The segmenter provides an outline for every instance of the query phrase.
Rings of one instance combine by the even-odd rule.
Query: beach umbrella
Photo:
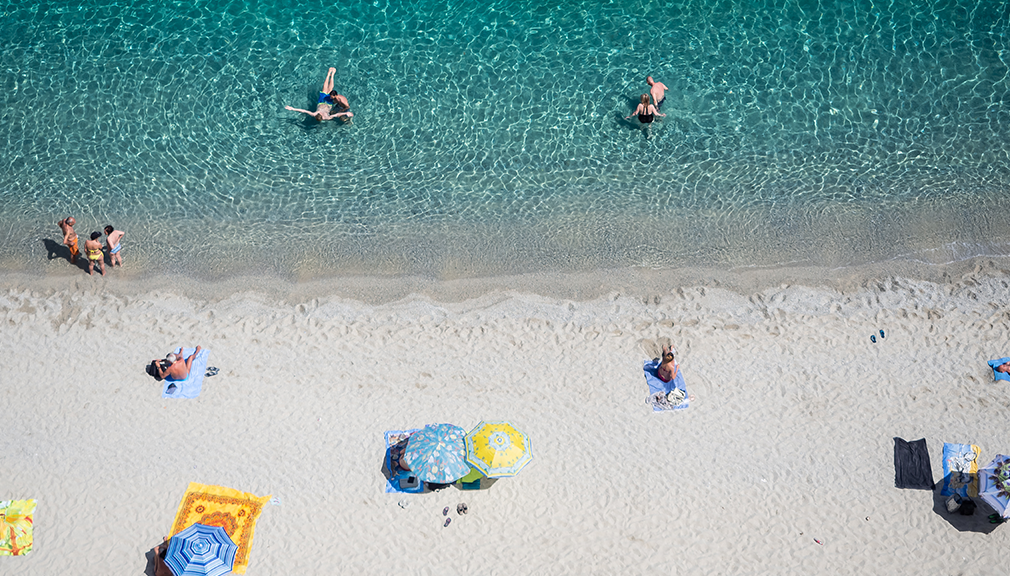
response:
[[[1002,518],[1010,518],[1010,456],[998,455],[986,466],[978,470],[979,488],[979,494]]]
[[[417,477],[426,482],[442,484],[448,484],[466,475],[471,469],[466,462],[463,440],[465,432],[462,428],[449,424],[433,424],[411,434],[408,440],[403,459]]]
[[[486,476],[490,478],[514,476],[533,458],[529,438],[507,421],[485,422],[481,421],[465,438],[466,458],[468,462]]]
[[[237,547],[223,528],[196,523],[176,534],[170,540],[165,562],[176,576],[218,576],[231,573],[236,553]]]

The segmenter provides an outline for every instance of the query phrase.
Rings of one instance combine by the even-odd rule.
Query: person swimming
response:
[[[324,81],[323,91],[320,92],[315,111],[310,111],[289,106],[285,106],[285,109],[311,115],[319,121],[324,121],[339,118],[345,121],[353,117],[353,113],[349,109],[349,102],[345,97],[337,93],[334,87],[334,77],[336,69],[331,67],[328,71],[327,75]],[[339,106],[341,110],[334,114],[330,112],[334,106]]]

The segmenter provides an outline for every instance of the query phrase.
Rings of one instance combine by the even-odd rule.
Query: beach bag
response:
[[[955,493],[946,500],[946,508],[948,512],[952,514],[960,509],[962,503],[962,499],[959,494]]]
[[[976,507],[975,502],[970,498],[966,498],[962,502],[958,511],[961,515],[970,516],[974,514]]]

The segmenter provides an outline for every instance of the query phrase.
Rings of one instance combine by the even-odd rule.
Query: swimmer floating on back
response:
[[[314,112],[285,105],[285,109],[311,115],[319,121],[331,120],[339,118],[345,121],[353,117],[353,113],[349,111],[349,101],[342,95],[338,94],[334,87],[334,82],[333,80],[336,69],[331,67],[328,71],[327,75],[324,81],[323,91],[320,92],[316,110]],[[336,113],[331,114],[331,110],[336,105],[340,111]]]

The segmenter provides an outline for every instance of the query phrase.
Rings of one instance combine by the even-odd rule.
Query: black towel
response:
[[[933,490],[935,486],[933,479],[928,451],[925,438],[910,442],[894,436],[895,487],[899,488]]]

